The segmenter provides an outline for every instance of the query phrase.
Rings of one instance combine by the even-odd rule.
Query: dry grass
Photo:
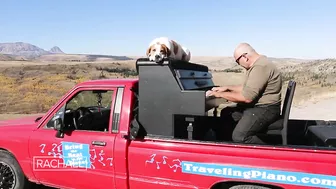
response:
[[[38,62],[28,62],[12,61],[0,62],[0,83],[1,87],[0,106],[0,112],[12,114],[40,113],[46,111],[54,104],[71,88],[78,83],[87,80],[105,78],[115,78],[136,77],[134,72],[135,64],[135,60],[130,61],[115,61],[111,62],[105,61],[82,63],[84,62],[52,62],[54,64]],[[295,107],[310,101],[317,101],[336,96],[336,65],[336,60],[324,60],[305,63],[291,59],[287,62],[280,59],[276,63],[283,73],[285,81],[283,87],[285,93],[285,88],[289,79],[294,79],[298,83],[293,103]],[[194,58],[193,62],[208,65],[214,77],[214,81],[216,85],[235,85],[241,83],[245,73],[236,66],[232,59],[228,58],[214,57],[206,59],[206,57]]]
[[[38,113],[45,112],[54,104],[70,89],[75,85],[86,80],[109,78],[118,78],[133,77],[134,73],[130,68],[129,64],[122,65],[118,63],[96,63],[94,64],[89,64],[67,65],[63,64],[37,65],[27,65],[19,67],[8,67],[0,68],[0,82],[2,95],[0,97],[0,112],[3,113],[17,114]]]

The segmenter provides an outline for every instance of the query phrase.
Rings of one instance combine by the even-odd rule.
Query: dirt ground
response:
[[[0,121],[2,120],[15,119],[29,116],[42,115],[40,114],[0,114]]]
[[[336,98],[334,97],[332,98],[326,99],[314,102],[308,102],[301,106],[295,107],[292,108],[290,114],[290,118],[303,119],[314,119],[319,120],[317,119],[326,120],[335,120],[336,122],[336,114],[334,111],[334,107],[336,107]]]

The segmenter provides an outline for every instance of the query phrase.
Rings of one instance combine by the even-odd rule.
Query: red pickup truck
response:
[[[64,96],[42,117],[31,117],[4,121],[0,121],[0,188],[10,188],[19,189],[28,188],[30,182],[60,188],[99,189],[103,188],[138,189],[162,188],[225,189],[271,189],[336,188],[336,129],[335,122],[322,120],[303,120],[289,119],[289,112],[295,89],[295,82],[290,80],[283,105],[282,114],[276,122],[269,125],[268,130],[260,133],[266,144],[260,145],[234,143],[231,139],[232,129],[225,124],[226,120],[215,114],[210,115],[209,110],[217,110],[218,104],[225,103],[222,99],[206,98],[205,91],[214,86],[211,74],[206,66],[187,62],[168,60],[159,63],[151,62],[146,59],[137,59],[136,65],[139,76],[137,79],[110,79],[89,81],[78,84]]]

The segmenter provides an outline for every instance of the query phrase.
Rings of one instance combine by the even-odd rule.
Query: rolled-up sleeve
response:
[[[256,66],[252,68],[250,69],[252,69],[246,79],[247,79],[242,91],[242,94],[245,98],[253,101],[254,100],[259,96],[266,86],[269,78],[269,72],[266,66]]]

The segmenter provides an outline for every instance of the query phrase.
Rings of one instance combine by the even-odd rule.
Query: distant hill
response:
[[[233,57],[226,57],[208,56],[193,56],[190,61],[190,62],[202,64],[207,66],[212,70],[217,70],[217,71],[229,69],[241,69],[241,68],[235,61]],[[285,58],[280,58],[268,57],[273,63],[280,67],[286,66],[289,65],[294,65],[302,63],[304,63],[310,61],[305,59]]]
[[[64,52],[58,47],[56,46],[52,48],[51,49],[49,52],[55,54],[64,54]]]
[[[3,54],[18,56],[21,56],[27,59],[32,59],[38,57],[42,55],[51,54],[51,52],[45,50],[34,45],[27,43],[20,42],[17,42],[13,43],[0,43],[0,53]]]
[[[334,77],[336,73],[336,59],[331,58],[329,59],[321,59],[313,60],[298,64],[292,65],[287,65],[283,67],[283,71],[288,72],[294,72],[292,73],[303,71],[301,72],[306,72],[308,71],[314,74],[323,76],[324,77],[327,75],[331,75]],[[335,83],[332,84],[335,84],[336,82],[336,77],[335,79]]]
[[[43,61],[60,61],[83,62],[90,62],[104,60],[102,61],[121,60],[132,60],[132,58],[124,56],[101,55],[71,54],[67,54],[62,51],[60,47],[54,46],[48,51],[34,45],[28,43],[20,42],[13,43],[0,43],[0,61],[26,60]]]
[[[96,62],[101,61],[99,62],[114,61],[133,60],[133,59],[126,56],[120,56],[104,55],[76,54],[50,54],[46,55],[43,55],[35,59],[35,61],[50,62],[59,62],[63,61],[68,62]]]
[[[0,61],[10,61],[14,60],[13,57],[9,56],[11,55],[0,54]]]

